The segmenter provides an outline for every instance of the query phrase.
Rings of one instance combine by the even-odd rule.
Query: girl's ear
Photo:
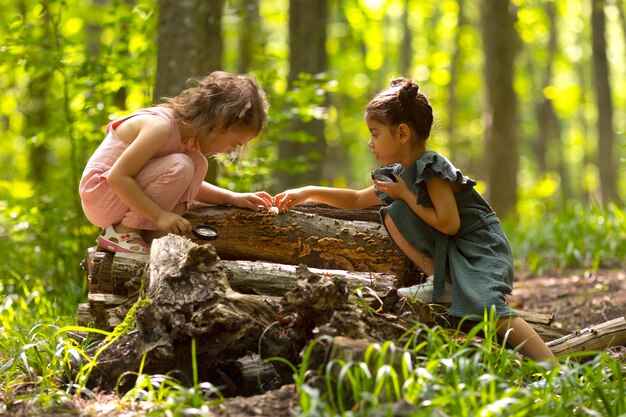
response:
[[[401,143],[406,143],[410,138],[410,134],[411,132],[409,127],[405,123],[402,123],[397,127],[397,131],[398,137]]]

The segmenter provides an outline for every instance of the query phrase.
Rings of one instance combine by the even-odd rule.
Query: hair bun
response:
[[[412,103],[417,99],[419,91],[419,85],[409,79],[405,78],[397,78],[391,81],[392,87],[399,87],[398,93],[398,99],[402,104],[408,103]]]

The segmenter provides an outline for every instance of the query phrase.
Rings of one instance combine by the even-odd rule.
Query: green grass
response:
[[[485,340],[461,339],[458,334],[446,329],[417,326],[403,346],[390,341],[369,346],[362,360],[356,361],[334,360],[312,377],[303,378],[303,373],[311,374],[305,367],[299,368],[299,396],[303,415],[310,416],[514,416],[621,416],[626,414],[624,365],[603,353],[589,354],[589,361],[583,364],[562,357],[563,366],[551,369],[544,364],[523,360],[513,350],[500,348],[496,341],[494,319],[490,318],[475,327],[472,332],[485,331]]]
[[[517,353],[496,343],[492,321],[487,320],[464,338],[448,329],[417,326],[402,339],[370,346],[363,359],[356,361],[335,360],[314,372],[308,369],[309,356],[316,343],[308,345],[300,364],[291,364],[302,416],[371,416],[402,415],[402,409],[412,416],[626,416],[624,365],[604,353],[589,356],[584,362],[563,357],[564,366],[550,371],[544,365],[521,359]],[[9,225],[9,215],[5,212],[0,230],[14,230],[0,237],[2,252],[18,255],[0,266],[0,398],[0,415],[20,403],[39,410],[60,410],[78,394],[90,397],[84,382],[94,363],[84,354],[94,343],[94,334],[76,326],[76,306],[84,296],[84,274],[78,266],[82,244],[58,242],[48,248],[63,254],[42,253],[24,230]],[[614,206],[603,209],[571,205],[560,212],[536,218],[523,217],[515,222],[503,222],[519,267],[539,273],[543,269],[621,267],[626,256],[626,223],[624,211]],[[207,408],[224,400],[216,387],[196,379],[191,387],[183,385],[174,374],[148,375],[137,369],[135,386],[119,396],[121,405],[132,408],[140,402],[152,404],[150,415],[206,415]],[[104,335],[111,340],[133,325],[130,318],[114,332]],[[37,213],[28,213],[28,224],[38,224]],[[488,335],[479,344],[472,337],[480,331]],[[83,363],[78,372],[70,372],[72,363]],[[15,222],[23,223],[24,218],[17,216]],[[378,314],[369,308],[365,314]],[[92,241],[85,235],[83,242]]]
[[[626,212],[615,205],[602,209],[596,206],[588,207],[573,202],[560,211],[504,221],[503,227],[510,241],[518,269],[527,269],[535,273],[558,269],[571,268],[596,270],[600,268],[622,268],[626,266]]]

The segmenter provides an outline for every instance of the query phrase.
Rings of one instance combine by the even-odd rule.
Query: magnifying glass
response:
[[[205,224],[201,224],[203,225],[198,225],[194,227],[192,231],[194,236],[200,239],[209,241],[217,239],[219,237],[219,233],[216,228]]]

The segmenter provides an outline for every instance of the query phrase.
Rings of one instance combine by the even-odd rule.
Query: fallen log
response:
[[[79,322],[84,325],[92,321],[97,328],[109,331],[122,322],[126,313],[137,298],[137,292],[148,263],[148,255],[116,254],[99,252],[96,247],[88,249],[83,263],[87,272],[89,287],[88,305],[79,309]],[[297,266],[264,262],[240,261],[222,261],[230,287],[240,293],[280,297],[296,287],[299,274]],[[368,288],[361,293],[371,297],[375,295],[368,292],[371,288],[379,298],[392,287],[397,287],[395,276],[372,272],[353,272],[341,270],[328,270],[316,268],[308,268],[308,272],[336,280],[343,279],[350,294],[358,288]],[[544,314],[515,310],[535,328],[544,340],[552,340],[564,334],[548,327],[554,317],[550,314]],[[114,294],[104,293],[109,288]]]
[[[548,347],[552,350],[555,355],[578,352],[589,351],[603,351],[615,346],[626,346],[626,321],[625,317],[619,317],[572,333],[555,340],[547,342]]]
[[[222,260],[248,260],[297,265],[302,264],[315,268],[373,272],[395,275],[402,285],[408,285],[419,282],[420,274],[410,260],[395,246],[380,223],[363,221],[351,221],[292,210],[280,214],[273,210],[258,212],[230,207],[208,205],[195,203],[184,216],[194,225],[208,224],[218,229],[221,237],[211,242]],[[192,236],[187,236],[194,242],[200,244],[206,243]]]
[[[78,321],[82,326],[92,322],[96,328],[109,331],[122,322],[126,314],[138,296],[138,292],[149,261],[149,255],[140,255],[99,251],[95,246],[87,250],[83,265],[87,273],[88,289],[88,302],[79,306],[78,313]],[[297,267],[293,265],[246,261],[222,261],[230,287],[236,291],[245,294],[255,294],[269,296],[280,296],[295,288],[298,277]],[[353,272],[341,270],[325,270],[314,268],[308,268],[312,272],[335,280],[343,278],[349,291],[362,287],[367,287],[381,294],[391,287],[396,286],[394,276],[375,272]]]
[[[149,265],[143,278],[146,291],[135,311],[134,317],[127,318],[124,324],[135,323],[133,328],[121,333],[117,339],[104,341],[89,352],[98,365],[89,378],[91,384],[110,388],[115,386],[120,376],[136,371],[143,359],[144,373],[167,373],[175,370],[191,382],[191,364],[195,359],[200,378],[221,386],[238,377],[232,374],[233,362],[255,353],[261,358],[280,357],[297,364],[302,348],[311,340],[321,335],[341,335],[376,342],[399,339],[419,321],[434,323],[441,317],[428,308],[417,309],[399,296],[395,290],[372,298],[380,304],[369,305],[364,297],[360,303],[352,302],[345,277],[334,279],[314,273],[303,267],[296,269],[297,286],[278,298],[259,295],[242,294],[233,290],[228,283],[229,268],[219,259],[212,245],[197,245],[184,237],[169,235],[153,242]],[[267,368],[257,367],[267,376],[272,376],[266,385],[291,379],[291,371],[279,363],[274,365],[275,373],[269,372]],[[196,344],[197,358],[191,358],[193,340]],[[92,301],[105,301],[106,297],[92,297]],[[244,365],[236,368],[241,375]],[[122,381],[123,388],[131,381]],[[93,256],[99,260],[107,257]]]

